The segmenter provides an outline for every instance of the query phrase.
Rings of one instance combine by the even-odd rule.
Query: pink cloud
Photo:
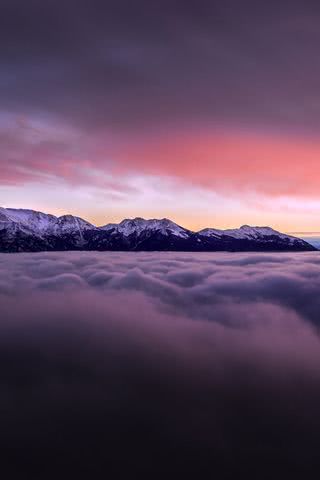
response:
[[[268,134],[262,135],[251,133],[219,132],[215,131],[211,133],[187,132],[170,132],[166,137],[164,135],[138,139],[120,146],[117,153],[122,169],[138,169],[145,172],[161,175],[171,175],[187,181],[218,190],[228,191],[233,190],[252,191],[273,196],[288,195],[295,195],[317,196],[319,191],[317,179],[320,173],[320,144],[317,140]]]
[[[127,134],[115,136],[111,141],[109,136],[99,132],[90,136],[74,132],[65,131],[63,127],[37,129],[25,122],[18,119],[12,127],[0,130],[1,156],[1,185],[20,184],[37,180],[45,181],[45,177],[63,180],[72,185],[87,185],[129,193],[135,193],[123,181],[124,176],[137,175],[151,175],[171,177],[177,180],[221,192],[253,192],[271,196],[305,196],[318,198],[318,179],[320,172],[320,143],[316,140],[303,137],[293,137],[270,134],[214,130],[174,131],[132,136]],[[113,175],[112,181],[103,176],[106,174]]]

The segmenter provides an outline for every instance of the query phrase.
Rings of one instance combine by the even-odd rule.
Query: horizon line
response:
[[[286,231],[277,230],[269,225],[251,225],[246,223],[242,224],[238,227],[218,228],[213,226],[201,228],[200,230],[196,230],[186,227],[167,217],[157,218],[145,218],[140,216],[130,217],[126,217],[118,222],[110,222],[102,225],[98,225],[89,220],[84,217],[69,213],[58,215],[41,210],[36,210],[32,208],[17,207],[13,207],[0,205],[4,210],[17,210],[32,211],[37,213],[41,213],[47,215],[51,215],[57,218],[67,216],[71,216],[79,218],[87,222],[92,224],[93,227],[100,228],[109,225],[114,224],[118,224],[125,220],[134,220],[139,219],[147,221],[154,220],[168,220],[187,230],[196,233],[206,229],[210,229],[223,231],[232,230],[237,230],[243,227],[247,226],[253,228],[270,228],[281,233],[288,235],[307,235],[319,235],[320,237],[320,232]]]
[[[294,235],[319,235],[320,237],[320,231],[302,232],[304,231],[295,231],[293,232],[286,232],[287,234]]]

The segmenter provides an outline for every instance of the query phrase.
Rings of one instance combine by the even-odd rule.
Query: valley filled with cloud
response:
[[[60,472],[94,474],[103,468],[107,474],[132,475],[152,474],[153,478],[191,473],[219,472],[219,478],[230,478],[235,471],[268,479],[273,472],[306,473],[318,463],[318,446],[320,438],[320,343],[318,334],[320,299],[320,259],[316,253],[284,254],[249,254],[121,253],[70,252],[66,253],[0,254],[0,320],[1,448],[14,473],[39,472],[52,479]]]

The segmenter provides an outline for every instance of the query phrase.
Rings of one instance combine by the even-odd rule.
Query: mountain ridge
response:
[[[237,229],[231,229],[221,230],[213,228],[206,228],[199,231],[193,231],[177,224],[168,218],[156,219],[146,219],[139,217],[123,220],[119,223],[111,223],[101,226],[96,226],[79,217],[71,215],[58,216],[28,209],[17,209],[0,207],[0,252],[49,251],[73,250],[132,251],[211,251],[313,251],[317,249],[305,241],[296,237],[279,232],[269,227],[261,227],[244,225]]]

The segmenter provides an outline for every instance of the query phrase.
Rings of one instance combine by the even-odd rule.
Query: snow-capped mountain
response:
[[[126,219],[118,224],[108,224],[99,228],[99,233],[95,232],[91,239],[91,246],[96,249],[129,250],[189,250],[190,239],[194,233],[180,226],[168,219],[152,219],[148,220],[139,217],[132,219]]]
[[[190,231],[181,227],[175,223],[170,220],[165,218],[160,220],[158,219],[154,219],[146,220],[142,218],[138,217],[134,219],[126,219],[118,224],[108,224],[105,226],[100,228],[107,231],[111,231],[119,233],[127,237],[133,234],[140,235],[143,231],[147,230],[151,232],[157,231],[162,233],[163,235],[167,236],[171,234],[182,237],[183,238],[187,238]]]
[[[5,252],[73,250],[164,251],[301,251],[316,250],[313,246],[301,239],[278,232],[269,227],[252,227],[245,225],[237,229],[220,230],[212,228],[207,228],[198,232],[194,232],[180,226],[168,219],[155,219],[147,220],[139,217],[132,219],[126,219],[118,224],[111,223],[101,227],[97,227],[78,217],[70,215],[56,216],[31,210],[4,208],[0,208],[0,251]]]
[[[0,251],[27,251],[73,249],[81,246],[85,247],[84,232],[87,230],[94,230],[96,227],[82,219],[71,215],[65,215],[58,217],[33,210],[4,208],[0,208]]]
[[[31,210],[23,209],[0,208],[0,228],[6,223],[19,225],[23,229],[45,235],[49,233],[59,235],[65,233],[78,231],[81,232],[86,229],[94,229],[95,226],[80,218],[70,215],[65,215],[58,217],[53,215]]]
[[[244,225],[237,229],[229,229],[223,230],[208,228],[204,229],[199,232],[198,231],[199,235],[209,237],[219,238],[227,236],[237,239],[243,239],[260,241],[259,240],[267,241],[269,236],[270,241],[275,237],[279,238],[285,241],[292,242],[296,241],[298,238],[284,234],[283,234],[275,230],[270,227],[253,227],[248,225]]]

